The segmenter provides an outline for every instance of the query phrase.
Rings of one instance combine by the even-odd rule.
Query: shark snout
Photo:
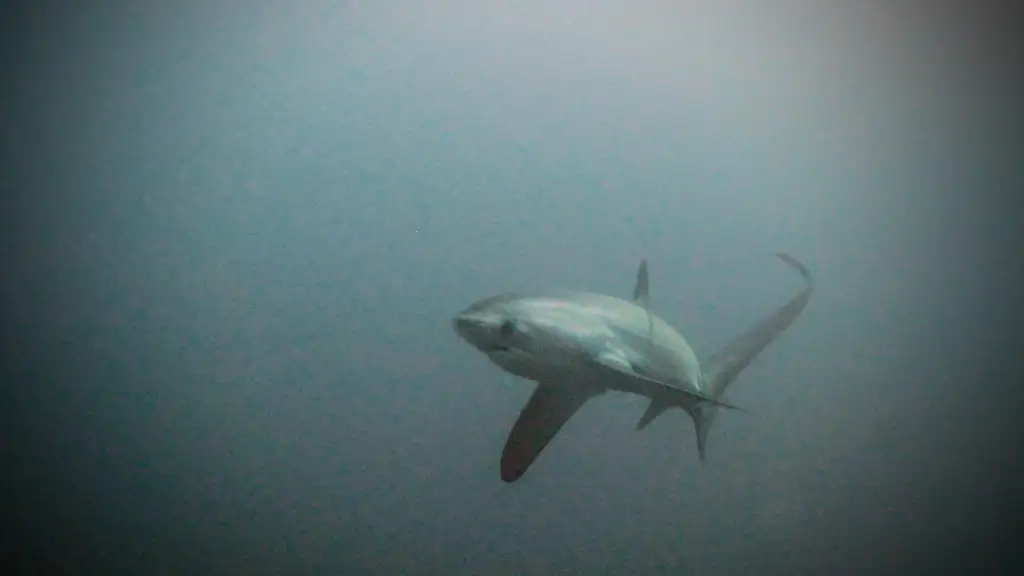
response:
[[[469,326],[469,321],[460,315],[456,315],[451,321],[452,325],[454,331],[461,336],[465,330],[467,330]]]
[[[482,318],[477,314],[464,312],[455,316],[452,320],[452,325],[453,329],[458,336],[467,343],[480,350],[486,353],[491,347],[491,331],[490,326],[487,320]]]
[[[474,332],[476,331],[478,322],[471,318],[463,314],[457,314],[452,320],[452,328],[458,336],[468,341],[472,341]]]

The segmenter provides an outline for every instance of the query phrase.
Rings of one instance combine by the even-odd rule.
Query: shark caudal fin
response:
[[[693,406],[687,411],[694,423],[696,435],[699,459],[703,465],[706,457],[706,441],[708,432],[717,414],[717,410],[711,405],[702,403]]]
[[[704,401],[684,407],[694,423],[696,434],[699,458],[703,465],[706,454],[706,442],[707,434],[717,414],[717,408],[713,405]],[[673,405],[665,400],[655,399],[650,402],[646,411],[636,425],[636,430],[642,430]]]
[[[805,308],[813,291],[813,282],[810,272],[801,262],[786,253],[779,253],[778,257],[799,272],[805,281],[804,289],[772,314],[750,328],[713,356],[703,372],[704,387],[708,394],[716,399],[721,397],[726,389],[749,364],[780,334],[792,324]],[[705,460],[707,435],[718,413],[717,407],[709,403],[699,402],[686,409],[695,424],[699,456],[702,464]]]

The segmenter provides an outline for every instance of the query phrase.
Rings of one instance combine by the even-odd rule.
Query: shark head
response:
[[[455,332],[465,341],[484,354],[496,364],[513,373],[530,372],[529,366],[536,363],[529,340],[529,327],[517,316],[514,305],[521,297],[511,293],[505,293],[483,299],[475,302],[454,317],[452,322]]]
[[[531,380],[563,377],[577,365],[572,363],[594,344],[595,331],[608,332],[587,319],[586,315],[549,299],[524,297],[508,293],[478,300],[453,318],[453,328],[460,337],[485,355],[495,364],[507,372]]]

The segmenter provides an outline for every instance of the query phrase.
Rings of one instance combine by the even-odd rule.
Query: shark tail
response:
[[[715,405],[705,402],[699,402],[690,405],[674,404],[661,399],[655,399],[650,402],[647,409],[636,425],[636,431],[644,429],[669,408],[676,407],[681,407],[689,414],[695,425],[699,458],[703,465],[706,454],[706,440],[708,432],[717,414],[718,409]]]
[[[704,464],[706,456],[706,443],[708,432],[709,431],[718,411],[716,407],[712,405],[704,403],[698,403],[687,410],[695,425],[698,453],[701,464]]]
[[[711,359],[709,369],[703,373],[703,387],[711,398],[720,399],[729,385],[734,381],[741,371],[753,361],[771,342],[797,319],[807,305],[813,290],[813,282],[810,272],[800,261],[788,254],[780,253],[778,257],[801,275],[805,283],[804,289],[784,305],[739,336],[721,350]],[[635,429],[643,429],[667,409],[680,406],[690,415],[695,427],[699,457],[702,464],[705,462],[707,435],[718,413],[718,406],[710,402],[698,401],[681,404],[661,399],[653,399]]]

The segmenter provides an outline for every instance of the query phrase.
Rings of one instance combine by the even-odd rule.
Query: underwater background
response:
[[[1010,173],[1020,139],[1009,119],[1020,92],[1003,70],[1016,41],[999,12],[932,2],[485,0],[40,2],[10,9],[10,204],[3,210],[5,438],[14,570],[21,573],[186,574],[777,574],[965,572],[1021,560],[1005,530],[1021,514],[1016,353],[1009,345],[1019,309],[1012,291],[1023,265],[1014,243],[1020,173]],[[788,251],[809,265],[818,284],[805,313],[742,374],[725,397],[751,412],[720,414],[701,467],[692,424],[682,411],[670,411],[641,433],[633,430],[646,402],[614,393],[592,401],[571,420],[519,483],[503,484],[498,475],[500,448],[533,386],[502,373],[453,334],[451,316],[479,297],[571,287],[628,298],[640,258],[650,261],[652,306],[688,339],[702,360],[800,290],[800,280],[773,256]]]

